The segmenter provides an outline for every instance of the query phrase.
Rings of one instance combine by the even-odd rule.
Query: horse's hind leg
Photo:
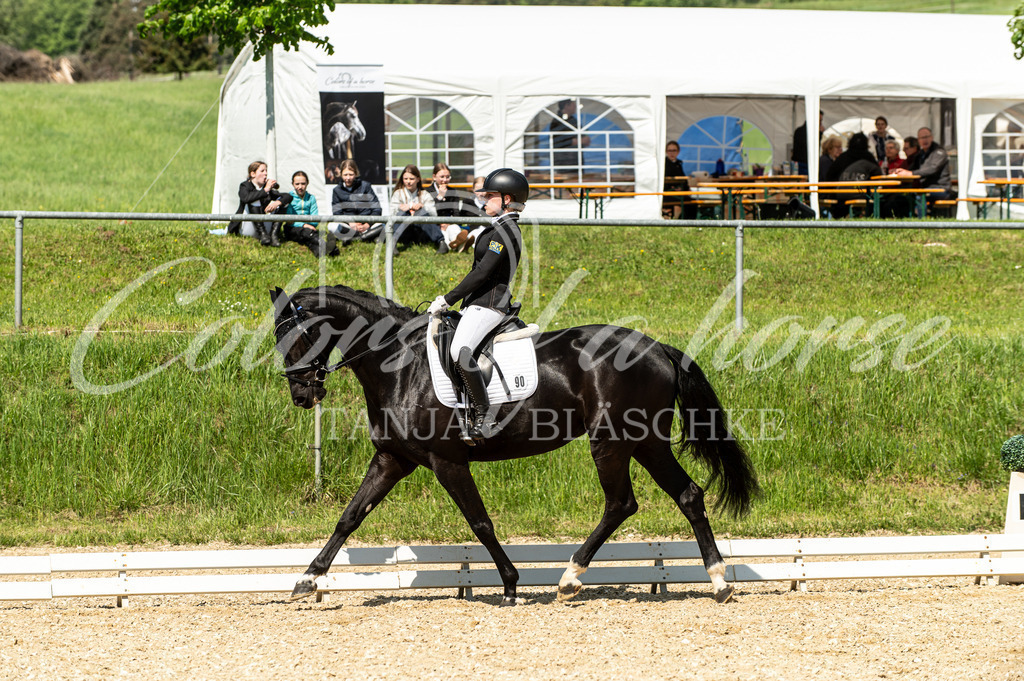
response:
[[[649,472],[655,481],[676,503],[693,528],[696,540],[700,549],[705,567],[711,579],[716,601],[723,604],[730,600],[734,591],[733,587],[727,584],[725,577],[726,566],[719,551],[707,516],[703,490],[693,481],[675,458],[668,442],[663,442],[648,448],[640,449],[634,454],[634,458]]]
[[[290,597],[293,601],[316,593],[316,577],[326,574],[338,552],[352,532],[356,530],[371,511],[380,503],[399,481],[410,474],[418,466],[410,462],[393,456],[384,452],[378,451],[371,460],[365,477],[343,513],[330,539],[296,583]]]
[[[591,448],[601,486],[605,495],[605,509],[599,524],[582,545],[571,557],[569,565],[559,582],[557,596],[561,602],[575,597],[583,586],[578,577],[585,572],[597,551],[626,519],[635,513],[638,507],[629,475],[630,451],[620,442],[604,443],[592,440]]]

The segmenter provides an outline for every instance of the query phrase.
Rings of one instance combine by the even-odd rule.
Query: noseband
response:
[[[345,360],[328,366],[323,351],[308,364],[288,366],[281,375],[290,381],[307,388],[322,387],[329,374],[339,369],[346,364]],[[292,311],[292,315],[278,324],[275,330],[275,338],[279,329],[290,322],[301,331],[301,337],[306,340],[309,347],[314,347],[315,343],[306,325],[308,319],[302,316],[303,308],[289,301],[289,306]],[[313,379],[300,378],[297,374],[303,374],[313,372]]]

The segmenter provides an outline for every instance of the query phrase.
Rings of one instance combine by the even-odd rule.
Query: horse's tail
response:
[[[727,509],[737,516],[747,513],[754,499],[760,492],[756,473],[748,455],[730,431],[721,405],[709,381],[694,360],[676,348],[662,343],[664,350],[674,364],[676,375],[676,401],[682,423],[682,447],[711,470],[711,475],[705,486],[709,488],[720,487],[720,492],[715,507]]]

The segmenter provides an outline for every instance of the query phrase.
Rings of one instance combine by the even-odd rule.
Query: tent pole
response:
[[[268,168],[268,176],[274,178],[278,172],[277,161],[274,80],[274,60],[273,47],[265,57],[266,128],[266,161]]]

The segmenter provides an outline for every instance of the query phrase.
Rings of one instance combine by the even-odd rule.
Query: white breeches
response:
[[[461,348],[468,347],[472,351],[489,332],[494,329],[504,316],[503,314],[490,308],[472,305],[467,308],[461,310],[462,317],[455,332],[450,351],[453,360],[457,361]]]

